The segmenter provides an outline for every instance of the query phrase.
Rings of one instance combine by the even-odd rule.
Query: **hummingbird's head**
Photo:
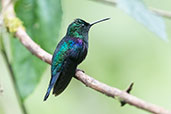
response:
[[[71,36],[72,37],[81,38],[85,37],[83,36],[89,33],[88,32],[90,28],[90,24],[85,21],[81,19],[75,19],[74,22],[72,22],[69,26],[67,31],[67,35]]]
[[[110,19],[111,18],[106,18],[95,22],[91,24],[81,19],[77,19],[73,21],[75,22],[72,22],[69,26],[67,31],[67,35],[73,37],[85,39],[86,38],[87,40],[88,36],[88,33],[91,26],[92,28],[92,24],[93,25],[100,22]]]

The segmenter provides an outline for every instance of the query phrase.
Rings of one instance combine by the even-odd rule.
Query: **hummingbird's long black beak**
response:
[[[91,23],[90,26],[91,26],[100,22],[101,22],[111,19],[109,18],[104,18],[106,19],[102,19],[98,21]]]

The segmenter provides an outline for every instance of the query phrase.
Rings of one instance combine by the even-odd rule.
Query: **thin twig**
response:
[[[115,97],[119,97],[117,98],[121,99],[127,103],[136,107],[152,113],[159,114],[171,114],[171,112],[163,108],[147,102],[127,93],[128,92],[123,91],[113,87],[111,87],[105,84],[98,81],[87,75],[79,70],[78,69],[75,75],[76,80],[77,79],[87,86],[93,89],[110,97],[114,98]],[[51,55],[42,49],[41,49],[39,45],[34,42],[23,29],[19,27],[16,32],[15,35],[26,48],[33,54],[42,60],[48,63],[49,64],[51,64],[52,55]]]
[[[149,9],[153,12],[161,16],[171,19],[171,12],[163,10],[150,7]],[[93,1],[102,3],[112,6],[116,6],[117,4],[117,0],[91,0]]]
[[[169,11],[162,10],[154,8],[149,8],[150,10],[157,14],[159,14],[159,15],[170,19],[171,17],[171,12]]]
[[[1,44],[2,48],[1,51],[4,59],[9,71],[12,81],[13,86],[15,91],[16,96],[21,107],[22,108],[23,114],[27,114],[27,111],[23,101],[21,98],[20,94],[19,93],[19,89],[16,82],[17,82],[15,78],[14,71],[13,73],[12,67],[9,61],[5,48],[3,44],[4,43]]]
[[[0,86],[0,94],[3,93],[3,89],[1,83]]]

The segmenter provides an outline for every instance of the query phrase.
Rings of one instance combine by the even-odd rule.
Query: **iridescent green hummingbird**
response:
[[[49,95],[52,88],[53,88],[53,94],[56,96],[62,93],[69,83],[71,79],[75,74],[77,67],[85,58],[87,54],[88,48],[88,35],[89,29],[95,24],[104,21],[108,20],[111,18],[106,18],[95,22],[91,24],[81,19],[77,19],[68,26],[67,32],[64,38],[59,42],[53,55],[51,69],[51,78],[47,92],[44,98],[44,102],[48,97]]]

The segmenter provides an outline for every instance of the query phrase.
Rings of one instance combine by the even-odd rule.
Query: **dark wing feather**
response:
[[[58,45],[53,55],[51,69],[51,78],[46,94],[44,98],[44,102],[48,97],[49,95],[51,90],[54,86],[59,77],[60,73],[63,68],[62,69],[65,58],[66,60],[66,55],[68,50],[67,49],[68,45],[64,40],[64,38]]]
[[[64,90],[70,81],[70,80],[73,77],[68,77],[69,79],[65,78],[67,77],[62,78],[67,80],[69,81],[63,81],[66,82],[62,85],[58,83],[64,83],[59,81],[61,80],[58,80],[62,72],[66,72],[68,71],[64,68],[67,66],[69,67],[71,65],[67,64],[66,63],[70,61],[72,62],[69,62],[75,64],[75,70],[77,65],[78,64],[83,60],[79,60],[79,56],[81,55],[83,43],[80,39],[73,38],[70,39],[64,38],[58,45],[55,51],[52,59],[51,72],[51,80],[48,87],[47,92],[44,98],[45,101],[48,97],[52,88],[53,88],[55,84],[55,87],[55,88],[59,88],[57,86],[63,86],[64,87],[60,87],[62,90],[59,94]],[[59,89],[54,89],[54,94],[58,92],[58,90]],[[73,70],[72,68],[73,72],[75,72],[74,68]]]

